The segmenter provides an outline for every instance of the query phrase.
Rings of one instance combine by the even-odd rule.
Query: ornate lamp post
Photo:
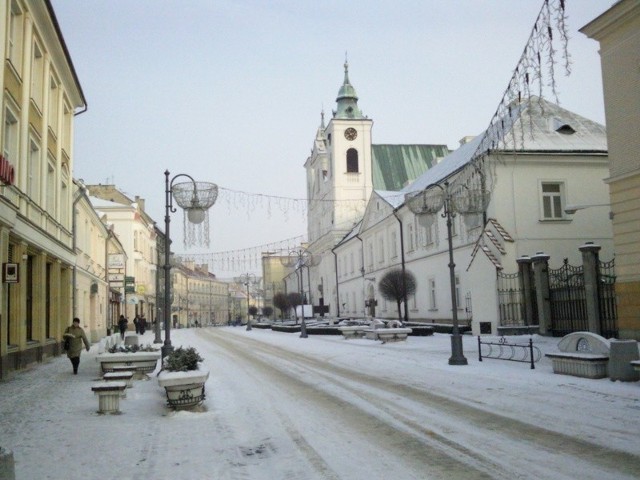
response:
[[[249,290],[250,285],[256,283],[256,278],[255,274],[251,273],[247,273],[240,275],[236,281],[246,286],[247,292],[247,324],[246,331],[252,331],[249,309],[250,311],[250,288]]]
[[[175,213],[177,209],[172,206],[174,198],[178,206],[185,210],[187,220],[193,224],[200,224],[206,220],[208,209],[215,203],[218,193],[217,185],[205,182],[197,182],[188,174],[178,174],[171,178],[168,169],[165,173],[165,250],[164,279],[165,283],[164,294],[164,310],[165,338],[162,350],[163,358],[173,350],[170,337],[171,321],[171,279],[170,272],[171,268],[170,259],[171,242],[170,235],[170,213]],[[181,177],[189,178],[190,182],[174,184],[175,180]]]
[[[288,255],[280,257],[282,265],[288,268],[294,268],[298,279],[298,292],[303,299],[303,278],[301,270],[304,267],[309,268],[318,264],[319,257],[313,255],[309,250],[303,249],[289,251]],[[306,323],[304,313],[304,303],[302,309],[301,332],[300,338],[307,338]],[[311,287],[309,284],[310,295],[311,297]],[[308,278],[310,275],[308,269]]]
[[[459,329],[455,280],[455,268],[452,239],[452,219],[459,213],[465,215],[475,215],[483,213],[487,208],[490,198],[490,193],[483,189],[471,189],[461,186],[452,189],[447,181],[442,185],[436,183],[428,186],[422,191],[407,194],[405,199],[408,207],[418,218],[419,222],[427,228],[435,222],[437,212],[443,209],[441,217],[446,219],[448,242],[450,287],[452,308],[452,320],[453,324],[451,340],[452,354],[448,363],[452,365],[468,365],[467,359],[464,357],[462,339]]]

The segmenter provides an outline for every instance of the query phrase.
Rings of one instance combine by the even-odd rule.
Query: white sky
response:
[[[173,346],[194,346],[204,359],[202,368],[210,370],[204,405],[195,411],[171,412],[165,405],[165,394],[153,373],[148,380],[136,380],[120,403],[121,415],[97,415],[98,401],[89,387],[99,379],[98,344],[82,354],[78,375],[72,375],[70,361],[63,355],[20,373],[0,387],[0,446],[13,451],[16,479],[85,480],[128,479],[305,480],[458,480],[493,479],[614,480],[636,479],[640,461],[640,383],[588,379],[553,374],[549,358],[543,357],[532,371],[528,364],[496,360],[478,361],[476,337],[463,336],[467,366],[449,366],[450,336],[410,337],[404,342],[385,344],[370,340],[345,340],[340,336],[309,335],[308,339],[268,330],[224,327],[172,330]],[[534,343],[543,353],[556,350],[557,338],[533,336]],[[526,343],[529,337],[507,337],[510,342]],[[153,342],[154,334],[148,330],[141,343]]]
[[[445,144],[454,149],[462,136],[479,134],[487,127],[521,55],[543,0],[351,1],[282,1],[53,0],[55,11],[87,100],[89,110],[76,118],[75,177],[90,183],[113,183],[128,194],[145,198],[147,211],[164,230],[164,171],[187,173],[199,181],[214,182],[224,189],[301,199],[306,197],[304,163],[309,154],[323,107],[329,119],[343,76],[343,62],[348,51],[351,81],[357,91],[362,112],[374,120],[373,143],[410,143]],[[598,44],[576,31],[611,6],[612,0],[566,0],[574,73],[568,78],[558,75],[561,106],[605,124]],[[246,248],[306,234],[306,220],[300,212],[279,213],[275,203],[260,209],[235,199],[223,201],[224,192],[211,212],[211,253]],[[172,215],[174,250],[181,253],[182,214]]]

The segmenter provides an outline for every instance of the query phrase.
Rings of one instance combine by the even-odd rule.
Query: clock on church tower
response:
[[[357,137],[357,132],[354,128],[350,127],[345,130],[344,135],[346,139],[351,141],[356,139]]]

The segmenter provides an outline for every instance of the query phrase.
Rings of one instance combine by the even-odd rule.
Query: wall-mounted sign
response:
[[[111,269],[121,269],[125,268],[125,255],[123,254],[109,254],[108,259],[108,268]]]
[[[111,283],[120,283],[120,284],[124,283],[125,276],[124,273],[108,273],[108,281]]]
[[[14,263],[3,263],[3,281],[6,283],[18,283],[19,279],[19,268],[18,264]]]

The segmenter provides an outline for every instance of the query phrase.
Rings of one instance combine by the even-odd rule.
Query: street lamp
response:
[[[471,189],[464,186],[450,187],[449,183],[445,181],[443,185],[435,183],[428,186],[423,191],[408,193],[405,197],[408,208],[416,215],[421,225],[429,228],[435,221],[437,212],[443,209],[441,217],[446,219],[448,241],[449,269],[453,324],[451,340],[452,355],[449,360],[449,365],[467,365],[467,360],[464,356],[462,340],[459,329],[455,279],[455,268],[452,239],[452,220],[457,213],[465,215],[477,215],[483,213],[487,208],[490,198],[489,192],[483,189]]]
[[[178,210],[172,206],[174,198],[178,206],[185,210],[188,221],[193,224],[199,224],[205,221],[208,209],[215,203],[218,193],[218,188],[216,184],[205,182],[197,182],[188,174],[178,174],[171,178],[168,169],[165,173],[165,251],[164,278],[165,282],[164,295],[164,308],[165,338],[162,353],[163,358],[173,350],[171,343],[170,334],[171,279],[170,274],[171,267],[170,260],[170,213],[174,213]],[[174,185],[174,181],[180,177],[187,177],[191,182],[178,183]]]
[[[295,270],[298,281],[298,292],[301,298],[303,298],[303,278],[301,270],[304,266],[308,269],[312,266],[316,266],[319,262],[320,258],[314,255],[307,249],[290,250],[288,255],[280,257],[282,265],[288,268],[294,268]],[[300,338],[307,338],[307,334],[303,303],[302,308],[301,333]],[[309,280],[310,276],[309,269],[308,271],[309,293],[311,297],[311,288]]]
[[[246,273],[241,275],[237,280],[237,282],[242,284],[246,286],[247,292],[247,324],[246,331],[252,331],[249,309],[250,311],[250,292],[249,288],[251,284],[256,284],[256,278],[255,274],[251,273]]]

